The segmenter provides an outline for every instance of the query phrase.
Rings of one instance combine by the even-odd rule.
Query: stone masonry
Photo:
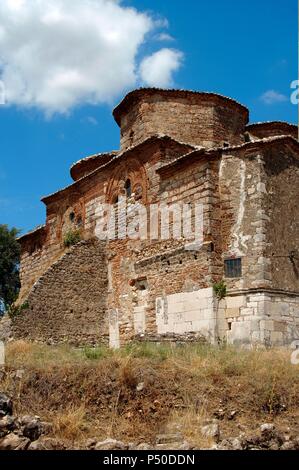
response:
[[[15,337],[55,343],[93,344],[104,343],[116,348],[135,339],[186,339],[203,338],[213,343],[224,341],[239,345],[287,346],[299,337],[299,148],[296,126],[278,122],[248,124],[249,111],[234,100],[211,93],[201,93],[177,90],[141,89],[128,94],[113,113],[121,132],[121,150],[86,157],[71,167],[74,182],[67,187],[42,199],[47,211],[46,224],[20,238],[22,249],[21,273],[22,287],[18,304],[26,306],[14,320],[13,328]],[[166,219],[160,207],[191,206],[201,203],[203,214],[203,242],[200,247],[187,247],[185,237],[161,237],[161,228]],[[125,230],[125,236],[100,241],[97,228],[108,224],[107,213],[101,209],[105,203],[115,207],[122,196],[126,196],[125,217],[118,215],[118,235]],[[138,204],[146,208],[157,207],[158,234],[152,236],[146,223],[145,237],[135,237],[134,212]],[[65,238],[70,233],[80,233],[81,241],[70,248],[65,247]],[[216,296],[215,287],[222,281],[227,286],[226,296],[221,300]],[[150,223],[154,217],[150,211],[146,221]],[[192,225],[196,218],[190,208]]]

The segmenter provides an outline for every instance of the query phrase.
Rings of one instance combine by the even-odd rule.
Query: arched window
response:
[[[134,139],[134,132],[132,129],[129,135],[130,141],[130,145],[129,143],[130,147],[133,145]]]
[[[132,188],[130,179],[127,179],[125,183],[125,189],[127,198],[130,198],[132,194]]]

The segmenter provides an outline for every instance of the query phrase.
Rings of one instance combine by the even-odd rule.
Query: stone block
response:
[[[276,346],[283,345],[284,341],[283,334],[282,332],[274,331],[275,332],[271,332],[271,342],[273,346]]]
[[[256,332],[255,331],[259,332],[260,330],[260,321],[258,320],[251,320],[250,324],[250,328],[252,332]]]
[[[274,327],[274,331],[277,332],[285,333],[287,328],[287,324],[286,322],[274,321],[273,323]]]
[[[261,336],[260,331],[253,331],[251,335],[251,339],[253,343],[260,343],[261,341]]]
[[[186,299],[183,303],[183,306],[184,310],[197,310],[204,309],[209,307],[208,299],[206,298],[202,298],[199,300],[194,297],[192,299],[191,295],[190,297]]]
[[[186,311],[184,314],[185,320],[188,321],[192,321],[190,322],[196,321],[201,319],[200,311],[198,309],[197,311],[193,310],[194,311]]]
[[[227,319],[228,318],[232,318],[239,317],[240,315],[240,308],[227,308],[225,314]]]
[[[183,334],[187,332],[188,331],[187,326],[188,325],[184,322],[180,323],[177,323],[173,324],[173,326],[167,331],[172,332],[178,334]]]
[[[261,320],[260,325],[261,330],[274,331],[274,322],[271,320]]]
[[[205,289],[201,289],[194,292],[196,299],[209,298],[213,298],[214,296],[213,288],[203,288]]]
[[[208,320],[212,319],[216,319],[217,317],[217,313],[214,309],[208,308],[206,309],[204,309],[200,312],[203,319]]]
[[[246,297],[244,296],[233,296],[229,297],[230,296],[226,297],[226,306],[229,310],[230,309],[238,308],[246,306]]]
[[[240,311],[240,315],[243,316],[249,316],[249,315],[253,316],[255,313],[255,309],[253,308],[241,308]]]
[[[251,334],[250,326],[250,322],[246,321],[247,322],[243,321],[244,322],[233,322],[232,325],[229,337],[231,342],[234,344],[246,344],[250,342]]]
[[[168,305],[167,310],[168,314],[170,314],[183,313],[185,310],[185,304],[182,302],[175,302],[171,300],[168,300]]]

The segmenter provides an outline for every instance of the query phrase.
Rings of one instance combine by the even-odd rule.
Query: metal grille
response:
[[[229,259],[225,260],[224,264],[225,266],[225,277],[230,278],[237,278],[241,277],[242,273],[242,265],[241,258],[238,258],[234,259]]]

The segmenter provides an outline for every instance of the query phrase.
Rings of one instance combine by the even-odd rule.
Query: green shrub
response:
[[[105,347],[97,347],[93,348],[89,347],[85,347],[83,352],[85,357],[90,360],[96,360],[105,358],[112,355],[112,351]]]
[[[148,342],[131,342],[123,347],[120,351],[120,355],[125,357],[130,356],[134,358],[142,358],[155,359],[159,361],[165,361],[173,352],[173,347],[168,344],[160,344]]]
[[[28,301],[27,301],[22,304],[23,305],[17,306],[14,304],[10,305],[7,311],[7,313],[11,319],[21,314],[22,312],[23,311],[29,308],[29,304]]]
[[[69,247],[76,244],[81,241],[81,234],[79,230],[70,230],[65,234],[64,239],[64,245],[65,247]]]
[[[226,297],[227,289],[225,282],[222,279],[220,282],[213,285],[213,289],[215,293],[218,300],[221,300]]]

